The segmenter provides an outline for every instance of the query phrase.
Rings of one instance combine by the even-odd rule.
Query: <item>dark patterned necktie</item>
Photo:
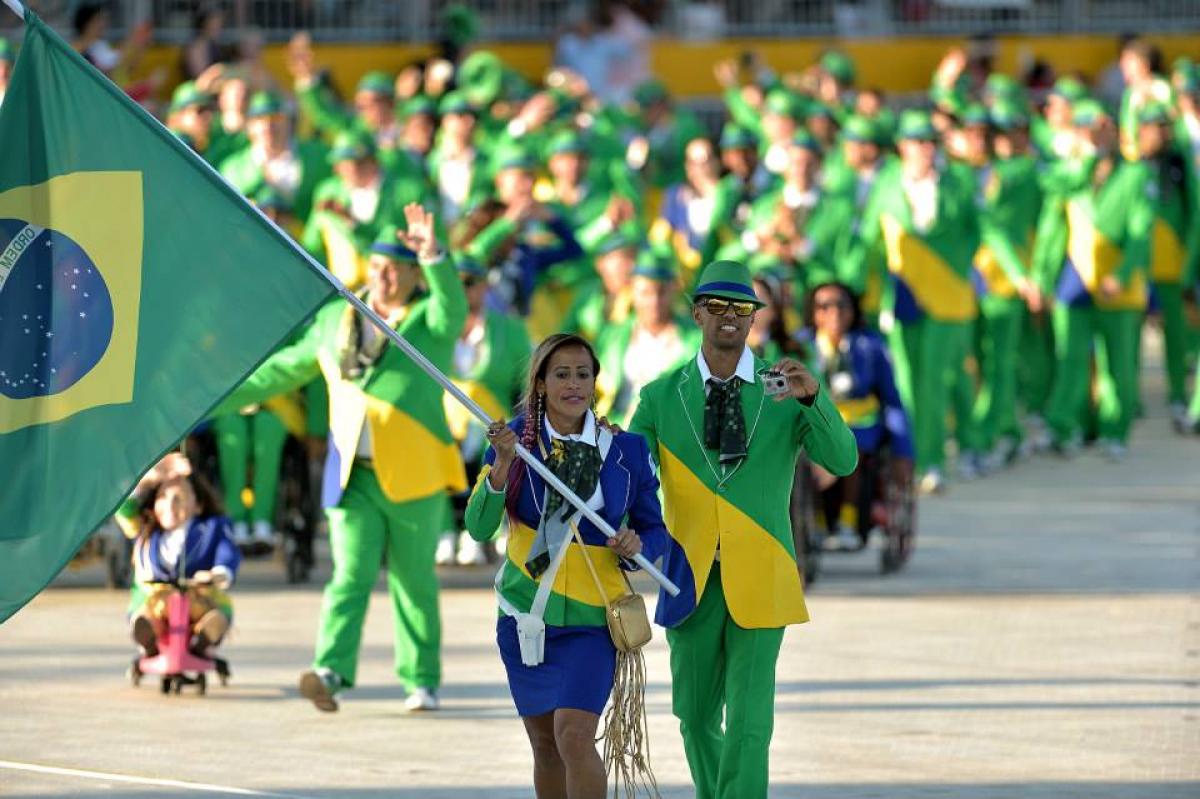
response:
[[[724,383],[712,377],[707,382],[709,389],[706,400],[704,421],[706,449],[719,451],[719,463],[724,464],[737,463],[746,456],[746,428],[740,396],[741,378],[734,377]]]
[[[553,473],[574,493],[586,502],[595,492],[603,462],[598,447],[581,441],[554,439],[551,443],[551,451],[544,461]],[[570,531],[565,522],[574,512],[573,506],[567,505],[563,496],[547,486],[543,519],[525,565],[527,570],[535,580],[550,566],[552,546],[556,552],[565,531]]]

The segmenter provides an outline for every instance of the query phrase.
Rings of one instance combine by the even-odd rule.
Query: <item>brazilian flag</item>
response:
[[[48,583],[90,534],[117,507],[136,481],[329,296],[332,287],[290,242],[174,136],[85,61],[32,12],[25,13],[26,33],[0,113],[0,623],[12,615]]]

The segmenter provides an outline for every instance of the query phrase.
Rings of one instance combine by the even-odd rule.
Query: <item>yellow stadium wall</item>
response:
[[[926,90],[933,69],[949,47],[964,41],[961,37],[921,37],[896,39],[864,39],[844,41],[829,39],[733,39],[717,42],[657,41],[652,48],[652,67],[674,93],[682,97],[714,96],[719,92],[711,67],[719,59],[732,58],[747,50],[758,50],[772,67],[780,71],[796,71],[810,65],[822,50],[835,45],[852,57],[857,65],[859,86],[876,86],[890,92],[912,92]],[[1108,35],[1081,35],[1073,36],[999,36],[997,68],[1014,75],[1025,64],[1041,58],[1061,71],[1078,71],[1093,77],[1116,58],[1115,37]],[[396,72],[404,65],[434,53],[429,45],[383,44],[330,44],[317,46],[318,62],[330,68],[338,85],[348,92],[362,74],[373,68]],[[481,45],[530,78],[539,78],[551,64],[552,46],[544,43],[498,43]],[[1168,62],[1181,55],[1200,57],[1200,34],[1148,36],[1162,48]],[[177,80],[179,49],[174,47],[152,47],[139,70],[142,75],[158,65],[169,69]],[[287,85],[284,45],[272,45],[265,53],[266,64],[283,85]]]

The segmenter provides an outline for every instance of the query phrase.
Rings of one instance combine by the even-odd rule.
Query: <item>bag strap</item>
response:
[[[575,523],[570,524],[575,541],[578,543],[585,562],[590,573],[595,583],[599,594],[607,612],[611,614],[611,606],[597,572],[591,559],[587,551],[587,547],[583,540],[579,530]],[[633,589],[628,577],[623,570],[619,570],[630,592],[633,593]]]

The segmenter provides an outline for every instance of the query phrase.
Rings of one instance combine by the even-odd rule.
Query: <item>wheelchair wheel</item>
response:
[[[230,676],[230,672],[227,661],[222,658],[214,658],[215,669],[221,686],[223,687],[227,686]]]
[[[144,673],[140,670],[139,663],[140,657],[135,656],[127,673],[131,683],[134,688],[139,687],[143,674]]]
[[[168,676],[161,677],[160,690],[162,694],[169,694],[172,689],[172,678]]]
[[[201,672],[196,676],[195,682],[198,694],[202,695],[206,694],[207,688],[207,680],[205,672]]]
[[[172,678],[171,685],[171,692],[177,695],[181,694],[184,683],[184,679],[182,675],[177,675]]]
[[[823,546],[815,521],[816,491],[807,460],[802,457],[797,466],[790,503],[793,541],[796,554],[797,564],[806,586],[813,584],[820,574]]]
[[[880,569],[883,574],[892,573],[902,568],[910,558],[915,545],[916,523],[916,510],[915,493],[911,480],[901,476],[893,469],[889,469],[887,483],[885,487],[887,520],[885,528],[885,545],[881,554]]]

